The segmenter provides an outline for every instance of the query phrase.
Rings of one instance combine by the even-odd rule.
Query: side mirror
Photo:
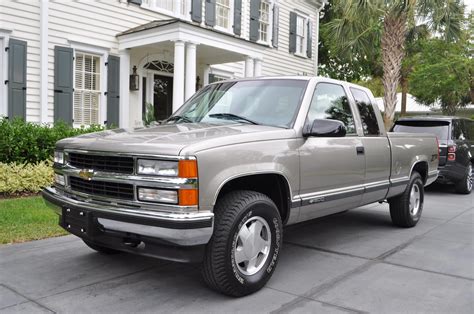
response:
[[[317,137],[344,137],[346,134],[346,129],[344,125],[341,121],[336,120],[324,119],[315,119],[312,124],[308,124],[304,127],[303,132],[303,136],[306,137],[312,136]]]

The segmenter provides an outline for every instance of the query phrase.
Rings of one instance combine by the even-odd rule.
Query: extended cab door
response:
[[[369,94],[365,90],[354,87],[349,87],[350,91],[354,99],[360,118],[363,135],[361,138],[363,144],[365,157],[365,191],[361,205],[383,200],[387,193],[389,186],[389,180],[391,164],[391,151],[389,141],[384,129],[383,121],[381,121],[381,116],[378,110],[375,106],[375,100],[371,101]]]
[[[356,207],[360,204],[364,190],[363,186],[365,171],[365,156],[363,152],[363,144],[361,138],[357,135],[354,120],[354,115],[343,86],[335,83],[320,82],[316,85],[307,117],[305,127],[312,124],[315,119],[329,119],[342,121],[348,131],[345,137],[306,137],[299,150],[300,158],[300,195],[302,199],[299,220],[301,221],[318,217]]]

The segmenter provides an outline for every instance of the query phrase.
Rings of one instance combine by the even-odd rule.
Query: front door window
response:
[[[167,119],[172,113],[172,100],[173,82],[173,78],[159,75],[154,75],[154,93],[153,100],[154,114],[156,121]]]

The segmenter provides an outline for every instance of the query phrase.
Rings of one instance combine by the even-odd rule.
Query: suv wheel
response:
[[[202,274],[206,284],[215,290],[231,296],[242,296],[250,294],[262,288],[271,276],[276,266],[282,243],[282,224],[279,212],[273,201],[265,195],[254,191],[234,191],[224,196],[216,203],[215,214],[214,233],[207,246],[203,264]]]
[[[462,194],[470,194],[472,190],[473,186],[473,168],[471,163],[466,167],[466,171],[464,177],[464,178],[455,185],[456,192]]]
[[[424,200],[424,186],[420,174],[417,172],[413,172],[409,182],[403,194],[390,199],[389,201],[390,207],[390,214],[393,224],[404,228],[414,227],[418,222],[421,216]]]

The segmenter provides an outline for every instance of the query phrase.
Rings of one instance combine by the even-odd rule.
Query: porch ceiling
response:
[[[214,64],[239,61],[243,61],[246,56],[262,59],[263,53],[265,46],[251,42],[227,33],[219,32],[209,28],[202,27],[196,24],[180,20],[167,20],[165,21],[156,21],[148,23],[121,33],[117,35],[120,50],[124,49],[148,46],[155,46],[158,44],[172,45],[173,41],[182,41],[197,44],[197,57],[199,61],[210,64]]]

